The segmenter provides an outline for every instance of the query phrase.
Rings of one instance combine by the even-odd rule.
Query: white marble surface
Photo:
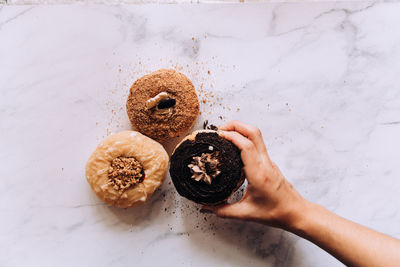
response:
[[[141,75],[160,68],[176,68],[189,76],[205,101],[196,128],[200,128],[205,118],[216,124],[235,118],[260,126],[271,155],[287,177],[305,197],[359,223],[400,238],[400,149],[400,3],[359,3],[273,3],[246,5],[126,5],[110,6],[104,5],[0,6],[0,209],[0,266],[342,266],[339,262],[312,244],[291,234],[256,224],[225,220],[199,213],[198,206],[178,196],[169,178],[148,204],[136,209],[121,210],[104,206],[92,193],[84,177],[85,162],[100,140],[111,133],[130,128],[125,109],[125,98],[132,82]]]
[[[111,5],[120,4],[148,4],[150,3],[155,4],[155,3],[159,4],[192,3],[190,4],[203,3],[208,3],[206,4],[215,3],[219,4],[224,3],[280,3],[284,2],[285,3],[314,2],[314,0],[0,0],[0,4],[3,3],[14,5],[51,4],[49,5],[58,4],[113,4]],[[329,2],[332,0],[320,0],[317,2]],[[364,2],[364,0],[352,0],[352,2]],[[334,2],[346,2],[346,0],[337,0]],[[374,2],[380,1],[382,0],[374,0]]]

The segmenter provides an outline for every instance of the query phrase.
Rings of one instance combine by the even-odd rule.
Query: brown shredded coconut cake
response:
[[[175,149],[171,157],[170,174],[175,187],[180,195],[189,199],[197,203],[211,205],[218,204],[224,201],[243,184],[244,178],[242,170],[243,164],[241,160],[239,149],[231,142],[219,136],[216,131],[208,130],[203,130],[194,132],[183,140]]]
[[[150,137],[159,141],[163,141],[181,135],[191,128],[194,124],[199,112],[199,102],[193,85],[189,79],[183,74],[170,69],[162,69],[142,77],[135,81],[130,90],[126,105],[128,116],[132,124],[138,131]]]

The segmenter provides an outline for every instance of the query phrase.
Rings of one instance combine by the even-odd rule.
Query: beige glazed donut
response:
[[[86,176],[87,180],[96,196],[109,205],[122,208],[126,208],[136,206],[142,204],[148,200],[157,188],[161,185],[165,178],[168,167],[169,158],[167,153],[161,144],[135,131],[124,131],[112,135],[101,142],[90,157],[86,165]]]

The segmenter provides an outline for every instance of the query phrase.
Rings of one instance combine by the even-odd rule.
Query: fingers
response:
[[[251,125],[247,124],[243,122],[237,121],[233,120],[235,121],[231,121],[224,125],[219,127],[220,130],[227,131],[233,131],[237,132],[246,137],[252,141],[256,147],[258,151],[267,153],[267,152],[262,136],[261,131],[257,128]]]
[[[255,147],[253,143],[248,139],[242,135],[236,132],[223,131],[219,131],[220,136],[230,141],[242,151],[245,150],[250,150],[255,149]]]
[[[241,150],[241,157],[243,162],[245,166],[251,166],[251,162],[255,162],[257,155],[257,151],[255,145],[248,139],[240,134],[236,132],[233,132],[219,131],[220,136],[230,141]]]

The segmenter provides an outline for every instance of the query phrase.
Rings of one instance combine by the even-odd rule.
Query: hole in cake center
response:
[[[202,153],[201,156],[197,156],[193,157],[191,162],[188,166],[192,174],[191,178],[197,181],[202,181],[208,184],[211,184],[213,180],[221,173],[218,168],[219,162],[218,157],[219,153],[218,151],[214,153]]]
[[[108,170],[108,176],[109,182],[115,190],[121,191],[126,189],[143,181],[144,177],[144,173],[143,168],[139,161],[138,161],[133,157],[121,157],[116,158],[112,160],[111,165]]]
[[[147,100],[146,103],[147,108],[151,113],[153,117],[158,118],[163,118],[171,116],[173,112],[173,110],[176,104],[176,99],[166,92],[162,92],[157,95]]]

